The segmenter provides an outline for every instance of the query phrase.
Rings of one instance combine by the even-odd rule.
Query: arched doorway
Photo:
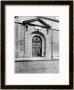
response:
[[[42,40],[40,36],[37,35],[33,37],[32,40],[32,56],[35,57],[41,57],[42,55]]]

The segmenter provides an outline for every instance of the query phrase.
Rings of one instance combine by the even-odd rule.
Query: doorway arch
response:
[[[33,39],[34,36],[39,36],[41,38],[41,41],[42,41],[42,48],[41,48],[42,50],[41,51],[42,54],[41,57],[45,57],[46,56],[46,38],[45,35],[42,32],[35,31],[30,34],[32,35],[32,39],[31,40]],[[32,46],[31,46],[31,55],[34,56],[32,55]],[[32,43],[32,40],[31,43]],[[31,44],[32,45],[32,44]]]

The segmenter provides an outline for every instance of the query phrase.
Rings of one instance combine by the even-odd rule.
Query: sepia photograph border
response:
[[[51,1],[10,1],[12,2],[8,1],[2,1],[1,4],[1,88],[4,89],[72,89],[73,87],[73,1],[53,1],[55,2]],[[5,55],[6,57],[5,48],[5,42],[6,44],[5,37],[5,32],[6,34],[5,27],[5,5],[56,5],[54,6],[59,5],[69,5],[69,85],[5,85],[5,70],[6,60]]]

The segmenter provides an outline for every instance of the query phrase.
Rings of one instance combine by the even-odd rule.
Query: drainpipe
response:
[[[51,30],[51,60],[53,60],[53,30]]]

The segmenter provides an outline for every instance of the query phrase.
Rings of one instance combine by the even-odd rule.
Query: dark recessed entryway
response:
[[[32,39],[32,56],[35,57],[41,57],[42,55],[42,41],[41,37],[36,35],[36,37],[35,35]]]

